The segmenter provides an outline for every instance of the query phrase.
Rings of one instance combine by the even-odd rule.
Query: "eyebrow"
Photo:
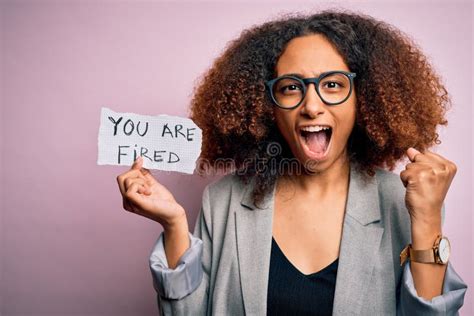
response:
[[[286,75],[290,76],[294,76],[298,77],[302,79],[303,77],[303,75],[298,73],[285,73],[287,74],[283,74],[279,76],[286,76]]]
[[[298,73],[286,73],[279,76],[295,76],[300,78],[302,79],[305,77],[302,74]],[[333,71],[343,71],[341,70],[336,69],[334,70],[330,70],[319,73],[316,74],[316,77],[318,77],[322,75],[323,74]]]

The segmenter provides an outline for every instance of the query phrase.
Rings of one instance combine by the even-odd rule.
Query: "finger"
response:
[[[140,155],[134,162],[131,167],[131,169],[138,170],[142,167],[143,163],[143,159]]]
[[[132,213],[139,213],[139,208],[138,206],[134,204],[130,201],[125,198],[124,198],[123,202],[124,204],[123,206],[125,210],[126,210]]]
[[[140,212],[140,208],[139,205],[138,205],[127,197],[124,196],[123,199],[123,208],[128,211],[134,213],[138,213]]]
[[[133,210],[130,204],[126,198],[124,196],[123,199],[123,209],[127,210],[128,211],[133,212]]]
[[[405,188],[409,183],[409,182],[411,174],[409,170],[402,170],[404,171],[400,172],[400,178]]]
[[[144,178],[127,178],[125,181],[125,191],[127,191],[130,186],[134,183],[138,183],[140,186],[138,190],[138,193],[147,195],[151,195],[152,192],[151,191],[149,187],[149,186]]]
[[[141,186],[140,187],[138,191],[140,194],[151,195],[151,190],[147,187],[149,186],[145,184]]]
[[[421,152],[417,150],[412,147],[410,147],[407,151],[407,155],[410,158],[410,154],[412,159],[409,160],[411,160],[417,163],[422,162],[433,163],[442,164],[446,161],[443,157],[428,150],[423,150],[425,151]]]
[[[446,164],[447,160],[448,159],[446,159],[440,155],[430,151],[426,150],[425,155],[426,156],[430,158],[434,161],[435,161],[440,164]]]
[[[140,171],[135,169],[132,169],[122,174],[117,177],[117,181],[122,195],[124,195],[126,191],[125,185],[124,183],[126,179],[130,177],[135,178],[141,178],[145,179],[145,178],[141,173]]]
[[[141,185],[135,182],[128,188],[125,195],[128,200],[130,200],[132,208],[133,208],[134,205],[133,204],[139,205],[141,201],[140,196],[140,195],[138,192],[138,190],[140,186]]]
[[[449,174],[455,168],[451,162],[445,159],[443,162],[436,160],[429,156],[429,161],[420,161],[409,163],[405,165],[405,170],[410,170],[416,173],[426,171],[430,173],[439,174]],[[424,154],[426,158],[428,154]],[[417,158],[418,161],[418,155]]]
[[[133,177],[135,178],[129,177],[124,182],[125,187],[125,191],[127,191],[130,186],[134,183],[137,183],[141,185],[146,185],[146,183],[145,179],[138,177]]]
[[[408,157],[411,162],[416,162],[420,161],[422,153],[416,149],[412,147],[411,147],[407,149],[406,153]]]
[[[405,169],[408,170],[417,169],[415,170],[427,169],[431,169],[434,167],[440,168],[442,165],[437,162],[428,161],[430,162],[425,161],[417,162],[419,161],[415,162],[411,162],[405,165]]]
[[[141,173],[145,178],[148,182],[150,184],[151,184],[158,181],[155,178],[148,169],[142,167],[140,171],[141,171]]]

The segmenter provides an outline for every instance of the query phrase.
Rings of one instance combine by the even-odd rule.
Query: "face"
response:
[[[314,84],[312,83],[307,86],[307,91],[301,105],[295,109],[289,110],[275,106],[274,114],[278,128],[290,147],[295,157],[311,172],[318,172],[326,170],[336,162],[344,162],[347,158],[347,141],[355,123],[356,109],[356,97],[354,87],[349,98],[343,103],[336,105],[326,105],[317,94]],[[350,71],[342,57],[327,39],[323,35],[315,34],[292,39],[279,59],[276,66],[277,76],[288,74],[299,74],[301,78],[318,77],[321,72],[336,70]],[[318,132],[321,127],[327,129]],[[334,88],[334,84],[330,84],[330,88]]]

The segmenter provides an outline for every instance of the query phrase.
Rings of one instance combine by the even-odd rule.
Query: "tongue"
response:
[[[326,150],[328,143],[327,134],[323,131],[319,131],[321,132],[311,132],[306,136],[307,144],[309,148],[312,152],[319,153],[323,154]]]

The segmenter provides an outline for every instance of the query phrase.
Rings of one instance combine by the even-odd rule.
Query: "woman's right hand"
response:
[[[134,162],[131,168],[127,172],[120,174],[117,178],[118,185],[123,198],[123,209],[140,215],[156,221],[163,225],[165,229],[170,228],[186,220],[186,216],[185,211],[182,206],[177,203],[170,191],[153,177],[149,170],[142,168],[143,161],[143,157],[138,157]]]

